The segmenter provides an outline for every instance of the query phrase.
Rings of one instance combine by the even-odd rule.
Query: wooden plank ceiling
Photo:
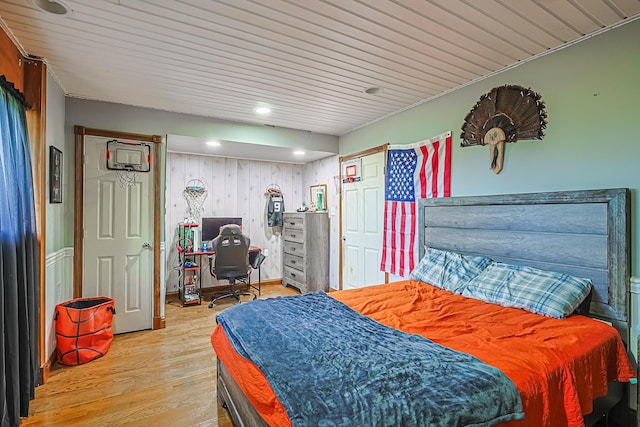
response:
[[[72,12],[63,16],[46,13],[34,6],[50,0],[1,0],[0,23],[25,54],[44,58],[66,95],[250,123],[256,123],[340,135],[537,56],[640,17],[640,0],[358,0],[61,0]],[[270,115],[258,116],[254,110],[262,104],[272,108]],[[367,88],[380,88],[377,94],[364,93]]]

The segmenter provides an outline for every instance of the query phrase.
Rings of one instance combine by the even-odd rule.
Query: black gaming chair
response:
[[[225,298],[233,297],[240,302],[240,295],[247,295],[251,296],[255,299],[256,295],[248,291],[239,291],[235,289],[236,282],[240,282],[248,285],[250,272],[249,255],[250,238],[242,233],[240,227],[234,224],[229,224],[221,227],[219,236],[212,241],[212,248],[215,253],[215,260],[214,264],[210,263],[210,272],[219,280],[229,280],[230,292],[226,294],[212,297],[209,306],[211,309],[217,300]]]

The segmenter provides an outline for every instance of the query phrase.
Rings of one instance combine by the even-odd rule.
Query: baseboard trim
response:
[[[220,286],[208,287],[202,288],[202,294],[209,294],[219,292],[224,292],[228,290],[230,286],[226,285],[224,286]],[[282,279],[281,278],[277,279],[261,280],[261,287],[267,286],[274,285],[282,285]],[[173,298],[178,299],[178,292],[176,291],[166,292],[166,301]],[[256,283],[252,283],[252,285]]]
[[[166,328],[166,319],[161,317],[154,317],[153,320],[153,330],[163,329]]]
[[[280,285],[282,285],[282,279],[271,279],[269,280],[262,280],[261,282],[261,286]]]
[[[40,385],[45,384],[48,380],[50,376],[51,369],[57,358],[57,352],[54,348],[54,350],[49,356],[46,362],[40,368],[40,373],[39,371],[40,379]]]

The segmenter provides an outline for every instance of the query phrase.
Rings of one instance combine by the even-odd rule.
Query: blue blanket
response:
[[[355,311],[344,304],[321,292],[289,297],[282,297],[236,305],[218,315],[217,319],[237,352],[254,363],[263,372],[294,426],[492,426],[506,421],[524,418],[520,396],[514,384],[498,370],[469,355],[448,349],[420,336],[408,334],[386,326]]]

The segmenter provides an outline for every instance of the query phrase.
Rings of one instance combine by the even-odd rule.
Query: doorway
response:
[[[160,192],[160,145],[162,138],[157,135],[143,135],[86,128],[76,125],[75,170],[74,268],[74,298],[91,296],[98,293],[106,296],[119,295],[120,304],[116,301],[117,316],[114,320],[114,329],[116,333],[148,328],[157,329],[165,326],[160,303],[160,233],[161,225]],[[108,139],[146,142],[151,144],[151,170],[136,189],[126,194],[118,186],[115,172],[106,170],[106,143]],[[103,212],[86,208],[89,203],[95,203]],[[117,233],[116,228],[128,230]],[[136,230],[131,229],[133,224],[138,224]],[[93,212],[92,219],[86,218]],[[118,319],[122,313],[122,320]]]
[[[381,251],[383,239],[384,186],[385,173],[386,145],[357,155],[341,158],[341,171],[345,162],[358,159],[359,178],[351,182],[342,183],[341,200],[341,224],[342,256],[341,279],[342,289],[350,289],[387,282],[387,274],[380,270]]]

